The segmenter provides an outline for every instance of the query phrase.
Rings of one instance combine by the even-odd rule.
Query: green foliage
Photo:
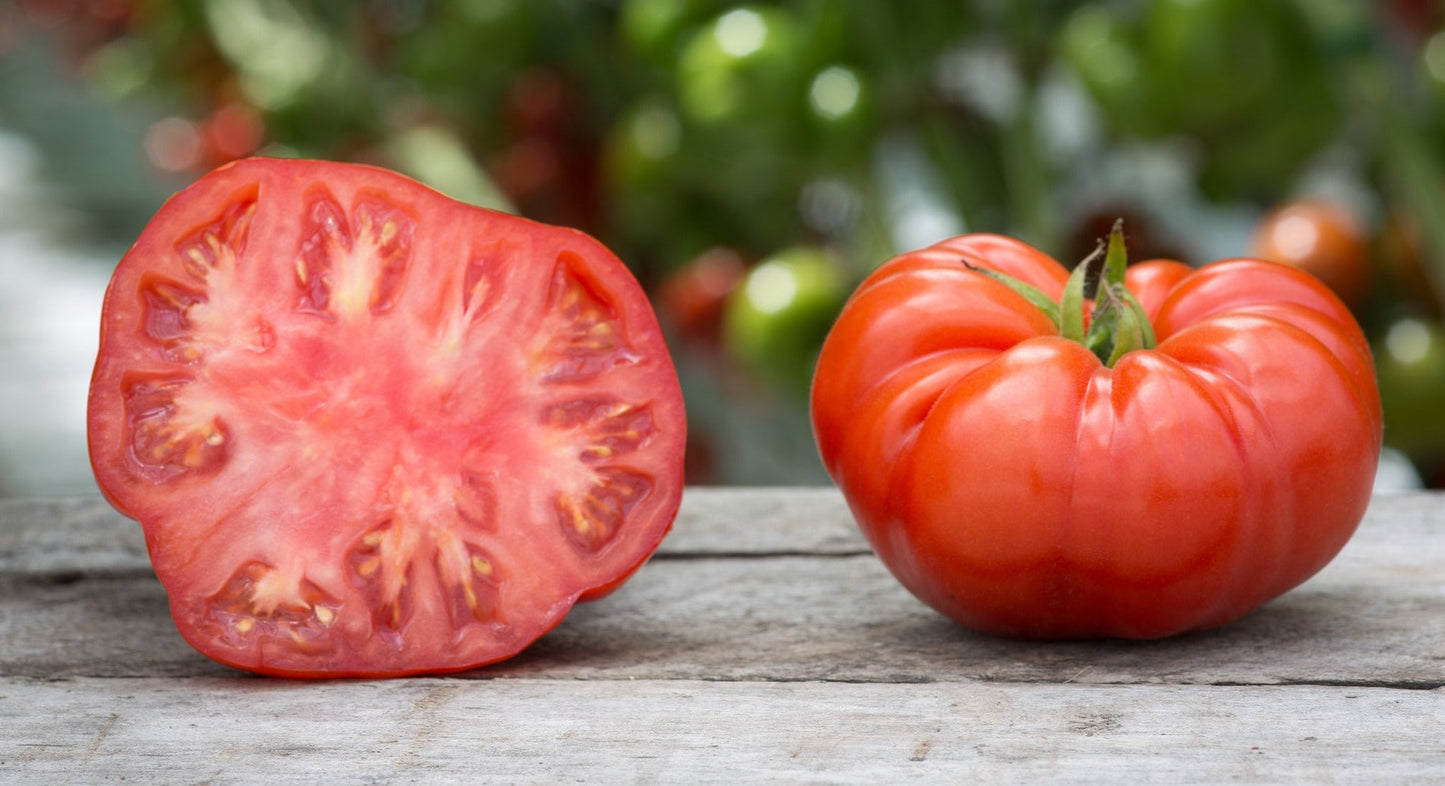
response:
[[[1335,0],[1137,0],[929,3],[864,0],[403,0],[346,4],[307,0],[136,1],[75,6],[61,25],[13,11],[0,24],[21,32],[0,39],[0,67],[31,59],[43,39],[65,54],[93,99],[119,117],[178,118],[193,132],[194,155],[169,157],[167,177],[188,178],[233,156],[254,152],[366,161],[397,168],[464,198],[593,232],[629,262],[647,287],[711,248],[725,247],[755,261],[801,245],[823,248],[848,283],[887,257],[958,230],[1013,234],[1067,259],[1098,242],[1098,227],[1125,213],[1135,258],[1180,251],[1192,262],[1246,252],[1249,222],[1279,200],[1320,190],[1348,202],[1373,230],[1402,222],[1418,228],[1414,249],[1426,282],[1445,283],[1445,169],[1445,17],[1426,3]],[[57,142],[49,158],[86,147],[46,123],[3,114],[42,103],[0,72],[0,122]],[[1375,300],[1360,316],[1378,334],[1396,298],[1420,300],[1418,279],[1402,285],[1380,264]],[[143,210],[116,205],[115,189],[98,184],[97,198],[118,238]],[[112,126],[94,123],[95,149],[116,147]],[[1426,297],[1425,315],[1436,319],[1439,298]],[[134,199],[155,199],[155,190],[135,189]]]

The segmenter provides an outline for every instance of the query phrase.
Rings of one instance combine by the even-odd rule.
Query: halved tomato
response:
[[[201,653],[242,669],[287,676],[376,676],[461,670],[510,657],[558,624],[575,602],[602,596],[638,569],[671,527],[681,496],[685,418],[678,381],[652,309],[628,269],[598,242],[580,233],[462,204],[386,170],[350,164],[256,158],[224,165],[165,204],[119,264],[106,294],[88,414],[90,456],[99,486],[116,509],[142,523],[151,557],[181,634]]]

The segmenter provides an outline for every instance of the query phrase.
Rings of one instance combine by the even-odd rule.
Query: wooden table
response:
[[[0,512],[0,783],[188,782],[642,782],[681,783],[788,781],[871,784],[907,780],[966,782],[1445,782],[1445,494],[1377,496],[1356,538],[1332,564],[1304,586],[1223,630],[1157,642],[1020,643],[959,630],[917,602],[891,578],[858,536],[837,491],[820,489],[689,489],[674,532],[654,559],[610,599],[577,608],[560,627],[513,661],[458,676],[380,681],[290,682],[235,673],[196,654],[176,634],[137,527],[95,500],[3,502]]]

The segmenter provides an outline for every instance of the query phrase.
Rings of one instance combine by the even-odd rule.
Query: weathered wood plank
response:
[[[42,500],[0,499],[0,576],[27,574],[72,574],[88,572],[130,572],[151,570],[139,525],[120,516],[99,498]]]
[[[1335,571],[1222,630],[1155,642],[1021,642],[984,636],[958,628],[908,596],[873,559],[860,557],[825,561],[781,558],[764,564],[728,562],[682,564],[662,561],[606,606],[581,607],[560,628],[517,659],[491,669],[490,674],[582,676],[593,678],[695,678],[920,682],[965,680],[1128,683],[1278,684],[1301,683],[1368,684],[1431,687],[1445,685],[1445,591],[1436,583],[1413,593],[1353,581],[1347,570]]]
[[[16,785],[106,781],[253,784],[288,782],[469,782],[554,783],[574,780],[643,783],[786,782],[891,783],[898,781],[1136,783],[1427,783],[1445,774],[1445,692],[1300,686],[1260,687],[832,683],[412,679],[387,682],[290,683],[244,678],[120,679],[53,682],[0,681],[0,781]]]
[[[831,488],[717,488],[688,488],[673,531],[657,552],[662,557],[822,554],[848,555],[868,552],[839,491]],[[140,526],[116,513],[99,498],[49,500],[0,500],[0,576],[7,573],[148,570]],[[1358,553],[1363,542],[1376,557],[1392,551],[1413,552],[1416,537],[1439,554],[1438,534],[1445,530],[1445,494],[1424,492],[1383,495],[1374,499],[1360,530],[1367,536],[1385,527],[1381,537],[1357,537],[1350,550]]]
[[[687,488],[674,528],[659,551],[659,556],[824,554],[845,555],[869,553],[869,548],[858,530],[840,492],[830,488]]]
[[[717,555],[722,556],[772,555],[792,553],[843,554],[865,553],[868,548],[855,527],[839,492],[825,488],[794,489],[772,488],[742,489],[714,488],[689,488],[672,532],[659,549],[659,556]],[[118,514],[99,498],[80,499],[0,500],[0,574],[149,571],[149,563],[140,526]]]
[[[1445,685],[1445,496],[1428,494],[1378,498],[1354,542],[1317,578],[1245,619],[1220,631],[1148,643],[1108,642],[1022,643],[982,636],[957,628],[910,597],[863,547],[836,492],[825,490],[689,490],[674,534],[661,553],[618,593],[600,602],[579,607],[559,628],[519,657],[469,676],[597,679],[828,680],[895,682],[988,681],[1209,684],[1325,684],[1430,687]],[[162,589],[148,570],[137,527],[92,502],[0,506],[0,674],[36,678],[223,675],[231,673],[193,652],[173,630]]]
[[[953,626],[905,593],[866,549],[835,490],[689,490],[675,532],[652,562],[614,596],[580,608],[554,632],[513,661],[451,678],[297,683],[241,675],[201,658],[182,642],[170,623],[164,592],[149,569],[138,527],[92,501],[0,503],[0,782],[21,784],[110,780],[220,783],[453,781],[556,782],[560,780],[862,782],[926,781],[1211,783],[1226,782],[1430,782],[1445,769],[1445,495],[1377,497],[1358,536],[1324,572],[1296,591],[1221,631],[1156,642],[1021,643],[980,636]]]

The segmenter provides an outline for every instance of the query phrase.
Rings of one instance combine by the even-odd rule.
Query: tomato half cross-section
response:
[[[875,270],[854,292],[823,345],[811,392],[813,426],[822,459],[881,561],[916,596],[966,627],[1021,638],[1154,638],[1227,624],[1299,584],[1330,562],[1357,529],[1370,498],[1382,437],[1380,400],[1367,341],[1343,303],[1319,281],[1289,266],[1249,259],[1224,260],[1195,269],[1167,260],[1126,266],[1122,235],[1116,227],[1100,275],[1092,263],[1070,271],[1031,246],[997,235],[965,235],[896,257]]]
[[[118,511],[139,521],[179,631],[197,650],[221,662],[260,673],[293,676],[383,676],[460,670],[508,658],[558,624],[576,601],[600,597],[618,586],[652,554],[672,524],[681,496],[685,417],[677,378],[649,302],[625,265],[588,235],[458,203],[396,173],[356,164],[255,158],[227,165],[205,176],[164,204],[117,267],[106,295],[88,412],[90,456],[99,487]]]

